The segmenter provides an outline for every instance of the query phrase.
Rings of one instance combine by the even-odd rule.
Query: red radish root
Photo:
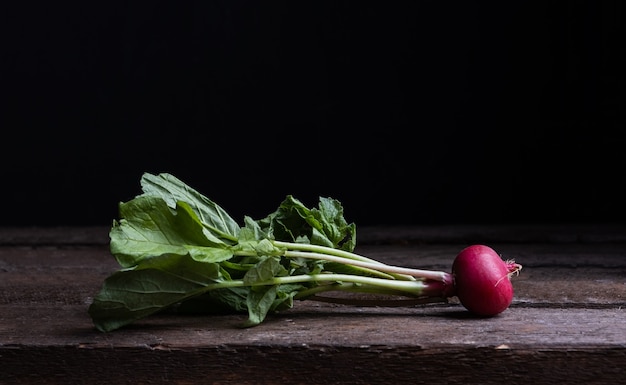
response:
[[[465,248],[458,254],[453,263],[452,270],[456,295],[463,306],[472,313],[481,316],[494,316],[506,310],[511,304],[514,292],[510,277],[521,270],[522,266],[512,261],[505,261],[490,247],[483,245],[472,245]]]

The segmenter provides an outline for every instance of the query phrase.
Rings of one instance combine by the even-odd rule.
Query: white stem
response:
[[[312,252],[289,251],[284,252],[286,257],[297,257],[324,260],[334,262],[361,267],[388,273],[392,273],[409,275],[418,278],[429,279],[446,283],[450,281],[449,273],[438,271],[427,270],[408,268],[388,265],[378,262],[375,263],[362,261]]]

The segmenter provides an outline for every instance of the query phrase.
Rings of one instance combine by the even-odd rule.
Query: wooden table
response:
[[[293,309],[271,316],[260,326],[241,329],[242,315],[204,316],[156,315],[107,334],[95,330],[86,309],[105,278],[118,267],[108,250],[108,228],[0,228],[0,384],[226,384],[423,384],[626,384],[626,225],[548,226],[544,225],[494,226],[373,227],[357,229],[358,252],[391,264],[449,271],[453,257],[467,244],[487,243],[504,257],[524,265],[519,276],[512,278],[516,293],[513,305],[498,317],[484,319],[471,317],[454,298],[450,303],[403,307],[360,307],[299,300]]]

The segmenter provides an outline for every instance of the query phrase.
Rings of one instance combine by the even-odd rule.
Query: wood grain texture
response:
[[[612,225],[587,227],[509,227],[367,228],[360,231],[358,252],[388,263],[404,266],[448,270],[456,253],[474,238],[495,248],[504,258],[514,259],[525,267],[513,280],[516,295],[512,306],[497,318],[472,318],[453,298],[449,303],[404,307],[357,307],[310,301],[297,301],[293,309],[269,316],[263,324],[253,328],[239,328],[246,315],[190,316],[160,313],[108,334],[95,331],[86,309],[105,277],[118,267],[108,251],[106,228],[0,229],[0,384],[146,384],[165,383],[188,384],[397,384],[401,383],[492,384],[504,382],[512,384],[626,384],[626,228]]]

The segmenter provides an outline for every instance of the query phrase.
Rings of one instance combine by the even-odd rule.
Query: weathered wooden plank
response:
[[[555,349],[559,348],[586,349],[601,347],[626,348],[625,308],[532,307],[519,304],[492,318],[480,318],[469,315],[459,304],[439,304],[409,307],[355,307],[304,300],[292,309],[271,316],[261,325],[251,328],[240,328],[247,317],[243,314],[193,316],[174,314],[159,314],[138,321],[132,325],[109,333],[94,330],[83,305],[2,305],[1,328],[0,336],[3,347],[73,346],[88,345],[94,348],[116,347],[121,348],[160,345],[174,349],[229,345],[291,346],[314,345],[333,346],[361,346],[365,345],[394,347],[407,345],[422,349],[443,349],[447,347],[463,347],[467,348],[508,346],[517,349]]]
[[[108,249],[105,229],[72,229],[36,230],[29,242],[28,230],[0,232],[0,384],[145,383],[168,383],[309,384],[334,382],[347,384],[444,382],[449,384],[536,383],[601,384],[626,382],[626,247],[620,235],[620,225],[606,233],[547,228],[527,238],[496,231],[484,239],[506,259],[514,259],[525,267],[514,280],[516,295],[512,306],[496,318],[472,318],[457,302],[409,307],[357,307],[309,301],[296,302],[294,309],[271,316],[259,327],[240,329],[246,315],[185,316],[170,314],[155,315],[108,334],[94,330],[86,308],[108,274],[118,268]],[[437,239],[439,229],[401,232],[378,229],[363,237],[370,240],[358,245],[357,251],[387,263],[411,267],[447,270],[473,230],[457,233],[450,227]]]
[[[20,385],[27,384],[181,384],[251,384],[300,385],[323,384],[430,384],[434,383],[491,385],[504,383],[511,384],[546,384],[591,385],[624,384],[626,354],[622,349],[566,350],[517,350],[486,348],[459,349],[453,348],[440,351],[421,350],[406,346],[391,348],[366,346],[329,348],[324,346],[304,346],[282,349],[269,346],[222,346],[196,349],[171,349],[156,347],[121,349],[96,349],[80,347],[45,347],[35,350],[8,350],[3,352],[3,364],[10,368],[0,379],[2,384]]]
[[[94,331],[81,306],[64,306],[45,309],[40,306],[23,306],[11,329],[6,328],[6,306],[2,306],[4,325],[2,334],[0,383],[22,384],[39,383],[153,383],[168,379],[174,383],[317,384],[332,382],[362,384],[442,381],[448,384],[494,384],[498,382],[550,384],[565,381],[569,384],[623,383],[626,373],[626,336],[623,319],[625,310],[511,308],[496,318],[474,319],[456,307],[434,306],[414,308],[352,308],[308,303],[295,309],[272,317],[265,323],[253,328],[243,329],[238,327],[244,318],[240,316],[185,317],[170,315],[160,315],[139,322],[134,326],[106,334]]]

